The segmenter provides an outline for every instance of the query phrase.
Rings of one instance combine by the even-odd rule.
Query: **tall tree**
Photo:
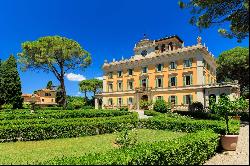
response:
[[[52,89],[53,83],[52,81],[48,81],[46,88],[48,89]]]
[[[79,83],[80,91],[84,93],[85,94],[85,98],[87,98],[86,94],[89,90],[89,92],[93,92],[93,93],[95,97],[96,92],[97,92],[102,89],[103,81],[98,79],[90,79],[88,80],[84,80]]]
[[[3,71],[3,65],[1,59],[0,60],[0,110],[3,104],[4,104],[6,99],[5,96],[4,80]]]
[[[222,52],[219,56],[217,60],[217,80],[218,82],[227,81],[238,80],[240,85],[241,91],[243,94],[248,88],[249,90],[249,48],[237,47],[226,51]]]
[[[229,30],[221,28],[217,31],[222,35],[229,38],[237,38],[238,42],[239,42],[249,36],[249,0],[185,0],[189,2],[178,1],[181,8],[189,8],[192,15],[190,22],[192,25],[196,25],[200,30],[202,29],[211,27],[213,25],[217,25],[222,26],[223,22],[225,26],[230,25]]]
[[[65,73],[71,70],[79,69],[83,69],[90,65],[91,61],[91,57],[89,53],[80,46],[80,44],[73,40],[64,37],[56,36],[48,36],[46,37],[42,37],[35,41],[29,41],[22,43],[22,52],[18,54],[20,59],[18,60],[23,64],[22,69],[25,70],[29,69],[38,70],[42,70],[46,72],[52,72],[56,77],[60,83],[60,87],[62,91],[62,102],[65,109],[67,104],[66,97],[66,91],[65,87],[64,78]]]
[[[19,74],[17,70],[17,65],[15,57],[12,55],[4,62],[3,67],[3,74],[5,91],[6,99],[6,103],[8,104],[12,104],[14,109],[18,108],[22,108],[23,99],[21,95],[22,95],[21,86],[21,82]]]
[[[90,81],[88,80],[83,80],[79,83],[79,87],[80,91],[84,93],[85,99],[87,99],[87,92],[91,90]]]

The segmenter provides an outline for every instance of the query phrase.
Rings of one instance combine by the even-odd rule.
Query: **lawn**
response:
[[[30,164],[51,159],[55,157],[59,157],[66,156],[70,157],[73,156],[80,156],[85,153],[98,152],[103,152],[118,147],[114,143],[117,136],[117,132],[112,134],[108,134],[92,136],[88,136],[75,138],[69,138],[40,141],[18,142],[0,143],[0,165],[7,164]],[[137,134],[138,132],[138,143],[147,142],[161,141],[169,139],[173,139],[185,135],[185,133],[175,132],[166,131],[162,130],[138,129]]]

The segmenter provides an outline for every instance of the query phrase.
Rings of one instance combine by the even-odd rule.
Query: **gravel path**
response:
[[[240,131],[237,146],[236,151],[225,151],[221,153],[218,153],[204,164],[205,165],[249,165],[249,125],[247,124],[240,127]]]

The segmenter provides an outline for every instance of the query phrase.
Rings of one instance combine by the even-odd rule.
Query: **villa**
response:
[[[27,104],[35,101],[35,104],[41,106],[50,106],[57,105],[56,100],[56,90],[52,89],[48,89],[47,88],[38,90],[37,91],[35,94],[22,94],[22,96],[24,99],[24,103],[26,103]]]
[[[220,95],[226,94],[232,99],[239,97],[240,92],[238,82],[236,81],[229,83],[216,83],[216,60],[212,54],[205,45],[201,43],[201,37],[197,37],[197,44],[185,47],[182,39],[176,35],[154,40],[150,40],[144,34],[144,38],[134,45],[134,55],[129,59],[121,59],[119,62],[114,59],[109,64],[106,59],[103,66],[104,75],[103,76],[103,91],[95,96],[95,109],[99,108],[114,109],[122,107],[127,107],[130,109],[140,109],[139,101],[154,101],[158,99],[164,99],[164,100],[172,103],[174,109],[183,110],[187,110],[189,104],[195,101],[201,102],[205,108],[209,106],[209,98],[213,97],[217,100]]]

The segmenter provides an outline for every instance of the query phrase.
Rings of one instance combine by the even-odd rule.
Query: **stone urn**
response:
[[[238,136],[239,135],[222,135],[220,141],[221,139],[221,144],[224,150],[231,151],[235,151],[237,146]]]

